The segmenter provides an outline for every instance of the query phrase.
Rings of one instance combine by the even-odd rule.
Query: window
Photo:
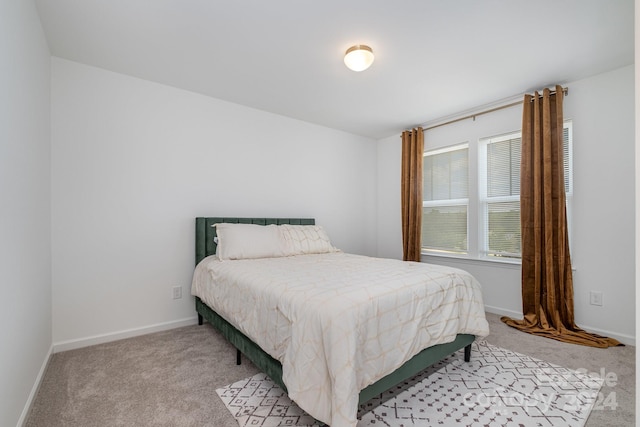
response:
[[[481,235],[485,241],[480,245],[483,256],[519,258],[521,253],[520,208],[520,170],[521,148],[521,132],[484,139],[480,141],[480,204],[484,225],[480,228],[487,231]]]
[[[464,144],[451,148],[425,153],[423,163],[423,203],[422,248],[436,252],[466,254],[468,237],[468,204],[469,188],[468,145]]]
[[[477,150],[470,150],[467,144],[425,152],[424,161],[422,247],[424,252],[432,254],[446,254],[496,260],[519,260],[521,256],[520,207],[520,176],[521,132],[513,132],[503,135],[480,138]],[[571,199],[573,191],[572,166],[572,121],[565,121],[563,133],[564,170],[567,207],[570,228]],[[470,162],[477,163],[477,176],[469,176]],[[477,218],[469,218],[470,206],[478,206],[471,212],[477,212]]]

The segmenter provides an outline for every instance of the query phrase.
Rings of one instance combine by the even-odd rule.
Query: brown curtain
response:
[[[522,300],[524,317],[521,321],[502,316],[502,321],[508,325],[526,332],[566,342],[602,348],[621,345],[617,340],[589,333],[576,326],[574,319],[573,285],[566,216],[563,159],[563,88],[557,85],[554,93],[545,88],[543,94],[525,95],[523,109],[520,201],[521,205],[522,255]]]
[[[422,127],[406,131],[402,132],[402,150],[401,193],[402,217],[403,259],[407,261],[420,261],[421,249],[421,236],[423,184],[422,172],[423,168],[423,155],[424,137]]]

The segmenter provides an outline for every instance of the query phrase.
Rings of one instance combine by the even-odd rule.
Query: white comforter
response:
[[[197,266],[194,274],[192,292],[255,342],[283,365],[283,379],[290,397],[309,414],[333,427],[354,427],[356,423],[359,391],[393,371],[423,349],[433,345],[453,341],[458,333],[472,334],[480,337],[488,336],[489,330],[485,316],[480,285],[470,274],[461,270],[429,264],[367,257],[342,253],[330,253],[264,259],[221,261],[209,256]]]

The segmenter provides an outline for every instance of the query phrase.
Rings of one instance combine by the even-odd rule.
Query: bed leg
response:
[[[198,325],[203,325],[203,318],[201,314],[198,314]]]
[[[464,361],[466,362],[470,362],[471,354],[471,344],[468,345],[464,347]]]
[[[241,353],[239,349],[237,349],[237,354],[236,363],[237,365],[241,365]]]

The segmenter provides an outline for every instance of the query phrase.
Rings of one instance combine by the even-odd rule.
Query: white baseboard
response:
[[[498,307],[490,306],[485,305],[485,311],[490,313],[495,314],[502,316],[507,316],[515,318],[522,318],[523,315],[522,312],[509,310]]]
[[[604,330],[588,326],[589,325],[578,324],[579,327],[589,332],[608,337],[613,338],[626,345],[636,346],[636,337],[634,336]],[[511,317],[517,319],[522,318],[523,316],[522,312],[520,312],[504,309],[497,307],[485,305],[485,311],[494,314]]]
[[[197,324],[197,317],[192,317],[188,318],[167,322],[116,332],[77,339],[59,342],[53,344],[53,353],[58,353],[64,351],[76,349],[98,344],[114,341],[166,330]]]
[[[30,393],[24,407],[22,412],[18,420],[17,427],[23,426],[26,421],[31,409],[34,400],[39,390],[43,378],[48,366],[50,360],[53,353],[53,345],[51,345],[45,357]]]
[[[626,345],[635,346],[636,341],[636,337],[629,335],[617,333],[612,331],[608,331],[592,327],[588,325],[584,324],[578,324],[578,328],[579,327],[586,331],[591,332],[603,336],[613,338]]]

